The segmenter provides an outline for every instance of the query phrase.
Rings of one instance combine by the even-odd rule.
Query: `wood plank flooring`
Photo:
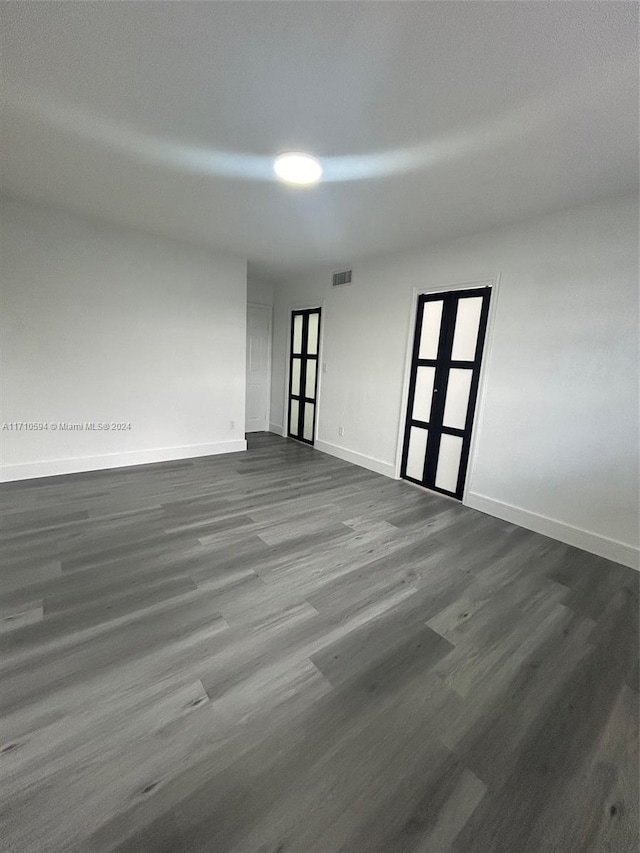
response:
[[[0,614],[1,661],[0,850],[15,853],[637,853],[638,833],[638,573],[276,436],[252,435],[247,453],[9,484],[0,489],[3,554]]]

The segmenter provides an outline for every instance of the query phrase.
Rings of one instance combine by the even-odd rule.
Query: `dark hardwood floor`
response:
[[[0,797],[0,850],[16,853],[498,853],[638,853],[638,573],[276,436],[251,436],[249,453],[7,484],[0,489],[3,532]]]

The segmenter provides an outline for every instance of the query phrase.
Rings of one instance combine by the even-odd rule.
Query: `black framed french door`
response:
[[[401,469],[401,477],[460,500],[463,496],[479,382],[491,293],[491,286],[421,295],[418,301]]]
[[[291,320],[291,335],[289,377],[288,426],[288,436],[309,444],[314,443],[317,402],[318,366],[321,314],[321,308],[313,308],[292,311]]]

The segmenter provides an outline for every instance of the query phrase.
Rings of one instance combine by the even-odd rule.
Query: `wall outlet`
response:
[[[235,421],[231,420],[230,423],[230,428],[231,430],[235,429]]]
[[[344,434],[344,427],[340,426],[338,428],[338,434],[339,436],[343,436]]]
[[[322,373],[327,373],[327,366],[326,362],[322,362]]]

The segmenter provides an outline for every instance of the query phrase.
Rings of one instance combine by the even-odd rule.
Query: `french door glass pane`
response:
[[[419,358],[424,359],[435,359],[437,356],[443,307],[443,300],[424,302],[422,327],[421,332],[419,348]]]
[[[318,339],[319,315],[316,313],[310,313],[308,320],[308,329],[307,352],[312,355],[317,355],[318,349]]]
[[[462,449],[463,438],[459,436],[455,436],[443,433],[441,436],[439,453],[436,471],[435,486],[444,490],[452,492],[456,492]]]
[[[293,328],[293,341],[292,350],[294,354],[300,354],[302,350],[303,315],[294,315]]]
[[[427,422],[429,422],[430,418],[435,375],[435,368],[430,366],[419,366],[417,369],[414,401],[412,419]]]
[[[449,372],[443,420],[443,426],[460,429],[464,429],[466,422],[473,371],[469,369],[452,368]]]
[[[481,295],[477,297],[461,298],[458,301],[451,360],[473,361],[475,357],[483,299]]]
[[[316,370],[316,359],[311,359],[307,361],[306,370],[305,397],[314,398],[315,394]]]
[[[310,441],[313,439],[313,429],[314,409],[314,405],[310,403],[306,403],[304,409],[304,414],[303,437],[305,440]]]
[[[300,395],[300,380],[301,358],[294,358],[292,362],[292,394],[296,395]]]
[[[406,468],[406,476],[422,482],[423,476],[428,433],[427,429],[412,426],[410,432],[410,436]]]
[[[289,431],[291,435],[298,436],[298,427],[299,405],[298,400],[291,399],[291,407],[289,426]]]

